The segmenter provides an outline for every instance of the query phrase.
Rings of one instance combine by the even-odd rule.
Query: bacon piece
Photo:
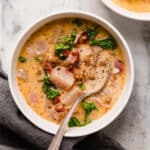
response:
[[[64,112],[65,111],[65,107],[61,104],[55,106],[55,110],[58,112]]]
[[[76,36],[76,38],[74,42],[76,44],[83,44],[88,42],[89,40],[88,34],[87,31],[84,31],[80,33]]]
[[[51,80],[56,87],[59,88],[64,89],[62,90],[67,90],[72,87],[73,84],[75,79],[74,78],[73,74],[65,69],[64,67],[58,66],[59,67],[55,67],[52,71],[50,76]]]
[[[70,50],[63,50],[62,54],[63,52],[63,56],[64,56],[68,57],[70,52],[68,51]]]
[[[60,102],[60,100],[58,96],[53,100],[52,99],[52,104],[54,104],[54,105]]]
[[[44,70],[45,68],[50,74],[52,70],[53,69],[50,63],[48,62],[47,62],[43,63]]]
[[[68,92],[62,96],[61,95],[60,100],[63,104],[68,105],[72,104],[80,95],[81,97],[82,91],[77,87],[72,88],[69,92]]]

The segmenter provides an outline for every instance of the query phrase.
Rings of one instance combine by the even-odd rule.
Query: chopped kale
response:
[[[99,30],[95,29],[88,28],[87,31],[88,35],[90,39],[90,40],[94,40],[94,39],[98,33],[98,31]]]
[[[37,62],[41,62],[42,60],[43,59],[39,57],[35,57],[35,59]]]
[[[89,118],[89,114],[90,115],[92,111],[97,109],[94,103],[84,101],[82,102],[83,108],[85,112],[84,122],[81,123],[77,118],[73,116],[72,118],[71,116],[71,118],[68,125],[70,127],[79,127],[84,126],[90,123],[91,122]]]
[[[90,121],[87,121],[87,120],[82,123],[75,117],[74,116],[72,117],[71,118],[68,124],[69,127],[81,127],[86,125],[90,123]]]
[[[90,45],[94,46],[95,45],[99,46],[104,49],[115,49],[117,46],[115,39],[114,39],[111,37],[108,38],[100,40],[92,40],[90,41]]]
[[[61,59],[59,60],[63,60],[63,61],[68,57],[63,54],[63,53],[65,49],[56,49],[55,54],[57,56]]]
[[[84,101],[82,102],[85,113],[85,122],[89,122],[90,121],[88,117],[89,117],[89,116],[92,111],[97,109],[95,104],[91,102],[88,102]]]
[[[69,34],[68,36],[66,36],[62,39],[62,43],[64,43],[66,45],[70,46],[70,51],[74,46],[74,41],[76,37],[76,34],[74,33]]]
[[[79,87],[81,90],[85,90],[86,88],[85,84],[81,83],[80,85],[79,83]]]
[[[18,60],[22,63],[26,62],[27,60],[25,57],[21,56],[19,56]]]
[[[63,44],[65,43],[61,43],[57,44],[55,49],[57,50],[55,51],[60,50],[70,49],[70,46],[68,45]]]
[[[51,83],[50,78],[51,77],[48,76],[44,77],[43,82],[43,83],[50,86],[54,86],[52,82]]]
[[[68,57],[64,54],[64,50],[68,50],[71,51],[72,49],[75,45],[74,46],[74,41],[76,37],[77,36],[73,33],[70,34],[62,38],[58,44],[57,44],[55,48],[55,52],[56,56],[57,56],[62,60],[64,60]]]
[[[42,88],[44,92],[47,96],[47,98],[52,100],[56,98],[59,94],[59,90],[57,90],[54,84],[50,81],[50,77],[46,76],[46,78],[45,76],[43,80],[43,84]]]
[[[47,98],[52,100],[59,95],[59,91],[55,89],[49,87],[45,87],[45,93],[47,94]]]
[[[63,38],[60,39],[60,41],[56,46],[56,50],[57,50],[64,49],[62,50],[66,49],[71,50],[75,45],[74,46],[74,41],[76,37],[75,33],[72,33],[68,35],[63,37]]]
[[[77,127],[81,126],[81,124],[79,120],[75,117],[71,117],[71,118],[68,125],[70,127]]]

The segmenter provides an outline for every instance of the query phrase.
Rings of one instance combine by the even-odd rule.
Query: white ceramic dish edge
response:
[[[58,18],[71,17],[77,17],[87,19],[98,23],[111,33],[120,45],[125,51],[124,51],[126,59],[127,65],[127,82],[125,86],[121,96],[118,101],[112,109],[105,115],[101,118],[84,127],[78,128],[69,128],[65,135],[67,137],[75,137],[84,136],[95,132],[102,129],[112,122],[122,111],[125,107],[129,99],[133,87],[134,79],[134,67],[130,50],[126,42],[118,31],[109,23],[102,18],[92,14],[85,12],[73,10],[67,11],[65,11],[57,12],[38,20],[25,31],[19,40],[19,41],[16,47],[10,62],[8,78],[9,78],[9,84],[12,95],[16,104],[22,113],[35,125],[39,128],[49,133],[55,134],[59,126],[55,124],[51,123],[44,119],[43,119],[34,112],[32,110],[26,103],[18,88],[16,78],[16,65],[18,56],[21,48],[30,35],[40,27],[46,23]]]
[[[113,0],[102,0],[102,1],[104,4],[106,6],[114,12],[118,14],[127,18],[136,20],[141,21],[146,21],[144,22],[150,21],[150,12],[141,13],[129,11],[125,9],[118,6],[119,5],[113,4],[115,3],[111,1]]]

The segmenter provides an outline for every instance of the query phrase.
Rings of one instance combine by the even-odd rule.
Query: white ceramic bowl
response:
[[[30,36],[33,33],[42,26],[47,23],[57,19],[69,17],[76,17],[86,19],[94,22],[97,23],[103,27],[110,33],[113,35],[113,36],[117,41],[120,47],[123,49],[125,57],[127,68],[127,77],[124,89],[123,90],[122,94],[117,102],[113,108],[105,115],[101,118],[95,121],[84,127],[70,128],[68,130],[65,135],[65,136],[70,137],[75,137],[87,135],[102,129],[111,123],[122,111],[126,105],[129,99],[132,90],[134,79],[134,68],[132,58],[130,51],[126,42],[122,36],[110,23],[103,19],[95,15],[90,14],[90,13],[78,11],[64,11],[62,12],[58,12],[45,17],[37,21],[31,26],[26,30],[26,31],[21,37],[16,47],[10,63],[9,72],[9,86],[15,102],[18,107],[23,114],[35,125],[41,129],[48,132],[49,133],[55,134],[59,126],[53,123],[51,123],[37,115],[28,105],[24,99],[21,93],[17,84],[16,75],[16,66],[19,54],[22,47],[27,40]]]
[[[120,7],[121,6],[116,5],[112,0],[102,0],[103,3],[110,9],[116,13],[122,16],[132,19],[142,21],[150,21],[150,12],[141,13],[135,12],[130,11]]]

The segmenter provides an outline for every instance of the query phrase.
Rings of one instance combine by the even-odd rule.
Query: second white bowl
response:
[[[125,17],[136,20],[141,21],[150,21],[150,12],[143,13],[133,12],[120,7],[121,6],[116,5],[112,0],[102,0],[102,1],[104,4],[106,6],[113,11],[118,14]]]

